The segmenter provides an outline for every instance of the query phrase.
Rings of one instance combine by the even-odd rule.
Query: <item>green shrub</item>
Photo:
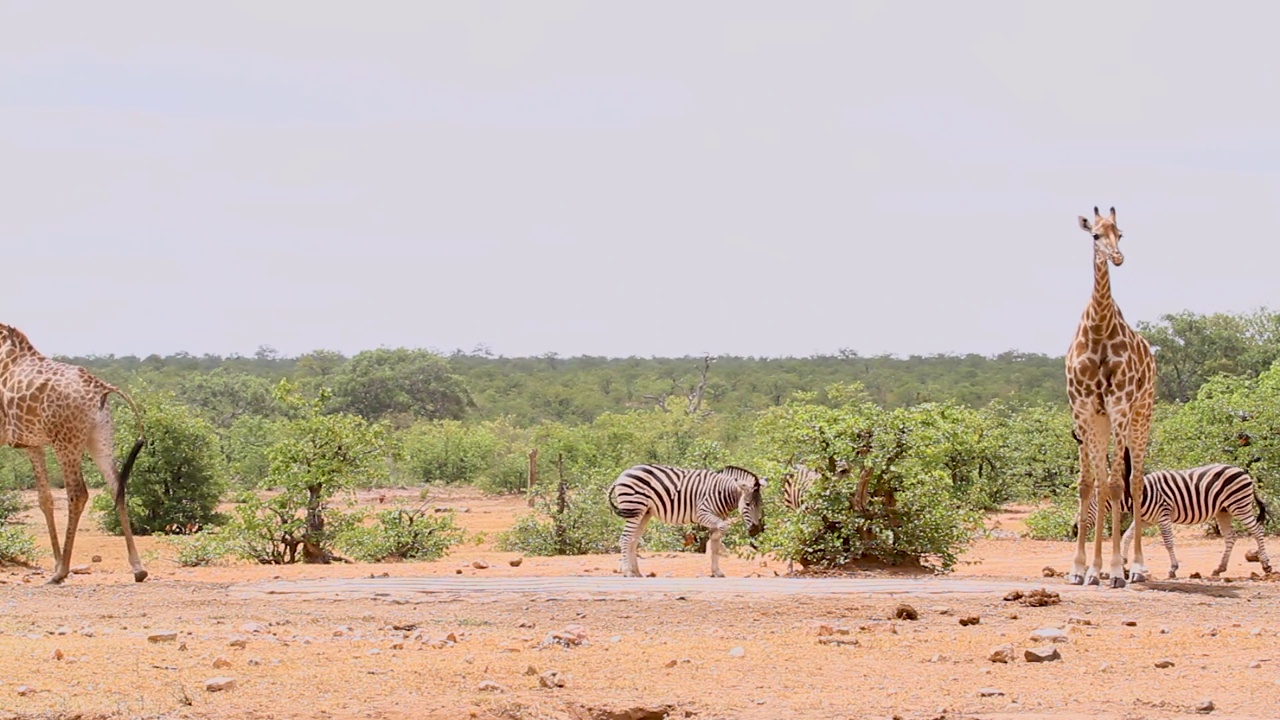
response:
[[[16,525],[5,525],[0,527],[0,562],[8,563],[25,564],[35,560],[38,555],[37,547],[34,537],[24,526]]]
[[[456,526],[454,513],[428,514],[420,508],[415,510],[396,509],[379,512],[372,527],[353,523],[335,540],[338,548],[355,560],[362,562],[382,562],[390,560],[434,560],[444,556],[450,549],[464,539],[466,531]]]
[[[1029,514],[1025,521],[1029,538],[1037,540],[1067,540],[1074,539],[1075,533],[1074,528],[1078,506],[1078,500],[1064,500],[1060,499]]]
[[[166,537],[166,541],[177,549],[176,561],[183,567],[202,567],[216,564],[232,553],[225,536],[216,527],[193,535],[178,535]]]

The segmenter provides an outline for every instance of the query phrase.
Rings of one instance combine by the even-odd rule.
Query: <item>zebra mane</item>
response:
[[[745,475],[758,481],[759,477],[751,471],[741,467],[732,465],[727,465],[716,471],[722,474],[740,476]]]

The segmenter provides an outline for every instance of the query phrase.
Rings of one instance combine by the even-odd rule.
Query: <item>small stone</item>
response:
[[[1251,661],[1248,666],[1249,669],[1258,669],[1262,667],[1262,663],[1258,661]]]
[[[550,670],[539,675],[539,684],[545,688],[556,688],[565,687],[566,683],[565,679],[558,671]]]
[[[1261,627],[1254,627],[1249,632],[1250,637],[1257,637],[1261,635],[1263,631]]]
[[[1098,672],[1107,672],[1111,667],[1110,663],[1104,662],[1099,665]]]
[[[831,636],[825,636],[818,639],[819,644],[834,646],[855,646],[859,645],[859,641],[855,638],[843,638]]]
[[[673,668],[677,666],[677,660],[673,659],[664,664],[663,668]]]
[[[1006,664],[1014,661],[1014,651],[1012,645],[1005,644],[992,649],[989,653],[988,658],[989,662]]]
[[[247,640],[243,638],[235,638],[229,641],[228,646],[242,649],[247,646]]]
[[[70,567],[70,572],[73,574],[83,575],[92,573],[92,569],[90,565],[78,565]]]
[[[395,650],[402,650],[405,646],[404,642],[395,642],[390,645],[390,649]]]
[[[163,631],[150,634],[147,638],[148,641],[153,643],[170,642],[176,641],[178,635],[176,631]]]
[[[906,603],[902,603],[895,608],[894,617],[901,620],[918,620],[919,614],[914,607]]]
[[[1069,642],[1069,637],[1064,631],[1058,628],[1050,627],[1046,627],[1035,630],[1031,633],[1030,638],[1031,642],[1043,643],[1047,642],[1052,643],[1062,643]]]
[[[1202,577],[1201,573],[1197,572],[1193,572],[1189,574],[1189,579],[1193,579],[1197,580],[1202,579]]]
[[[1024,655],[1024,659],[1028,662],[1039,663],[1056,661],[1061,660],[1061,656],[1057,648],[1053,646],[1043,646],[1025,650]]]
[[[266,632],[267,628],[262,624],[255,622],[247,622],[240,626],[240,631],[245,633],[256,634]]]
[[[98,555],[95,555],[91,556],[91,562],[94,563],[98,563],[102,562],[102,556]]]
[[[231,667],[231,661],[224,656],[217,656],[212,663],[212,667],[215,669],[223,669]]]
[[[977,691],[978,697],[1001,697],[1005,695],[1003,691],[993,688],[982,688]]]
[[[491,680],[482,680],[477,687],[477,690],[481,692],[498,692],[496,693],[504,692],[504,688],[496,682]]]
[[[220,676],[209,679],[204,682],[205,689],[209,692],[218,692],[233,689],[236,684],[236,680],[231,677]]]
[[[521,620],[517,625],[518,628],[533,628],[537,625],[532,621],[526,620]]]
[[[523,674],[526,676],[535,676],[539,674],[539,672],[536,667],[532,665],[528,665],[525,670]]]
[[[463,572],[464,571],[460,568],[455,569],[455,571],[456,574],[462,574]]]
[[[1175,663],[1171,660],[1167,659],[1161,659],[1154,663],[1155,667],[1161,669],[1166,669],[1174,667]]]
[[[1248,549],[1245,554],[1245,558],[1247,562],[1252,562],[1254,563],[1259,562],[1259,558],[1258,553],[1256,549]]]
[[[55,649],[51,655],[51,659],[56,661],[60,661],[64,659],[64,652],[60,649]]]
[[[961,617],[959,620],[959,624],[962,626],[970,626],[980,624],[980,616],[968,616],[966,617]]]
[[[1207,714],[1213,712],[1215,708],[1215,705],[1212,700],[1206,699],[1197,703],[1194,709],[1196,713]]]
[[[817,625],[816,634],[820,637],[834,635],[834,627],[826,623]]]
[[[1067,624],[1071,625],[1090,626],[1094,624],[1091,619],[1078,616],[1072,616],[1067,619]]]
[[[740,646],[733,648],[729,650],[728,655],[729,657],[736,658],[745,657],[745,649]]]
[[[476,560],[471,563],[473,568],[481,570],[486,569],[490,567],[488,563],[482,560]]]
[[[246,662],[250,666],[260,666],[263,662],[258,658],[251,658]]]
[[[522,557],[519,557],[509,560],[509,565],[512,567],[519,567],[522,565],[523,559]]]
[[[1049,566],[1045,566],[1047,567],[1042,568],[1042,576],[1047,578],[1051,578],[1056,577],[1057,573],[1055,569]]]
[[[1130,619],[1122,619],[1120,625],[1127,627],[1136,627],[1138,623],[1136,620]]]
[[[181,641],[178,646],[178,651],[185,652],[189,649],[185,641]]]
[[[1208,627],[1202,634],[1202,636],[1207,637],[1217,637],[1219,634],[1219,630],[1215,627]]]
[[[31,695],[37,692],[36,688],[26,685],[20,685],[15,688],[16,694],[20,696],[26,696]]]
[[[62,636],[68,635],[73,631],[67,626],[61,626],[55,630],[54,634]]]

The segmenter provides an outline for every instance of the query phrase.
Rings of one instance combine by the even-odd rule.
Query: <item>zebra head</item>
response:
[[[1116,223],[1116,216],[1114,207],[1110,208],[1108,216],[1102,216],[1095,205],[1094,209],[1095,217],[1092,222],[1082,216],[1078,218],[1081,228],[1093,236],[1095,251],[1095,257],[1105,258],[1118,268],[1124,261],[1124,256],[1119,247],[1119,243],[1123,235]]]
[[[742,471],[734,476],[740,490],[738,505],[740,514],[747,527],[748,536],[753,537],[758,535],[765,529],[763,512],[762,489],[767,483],[767,479],[760,478],[748,471]]]

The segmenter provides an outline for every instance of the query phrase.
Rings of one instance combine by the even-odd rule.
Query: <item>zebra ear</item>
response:
[[[759,478],[759,484],[762,488],[768,484],[768,480],[769,479],[761,477],[763,478]]]

